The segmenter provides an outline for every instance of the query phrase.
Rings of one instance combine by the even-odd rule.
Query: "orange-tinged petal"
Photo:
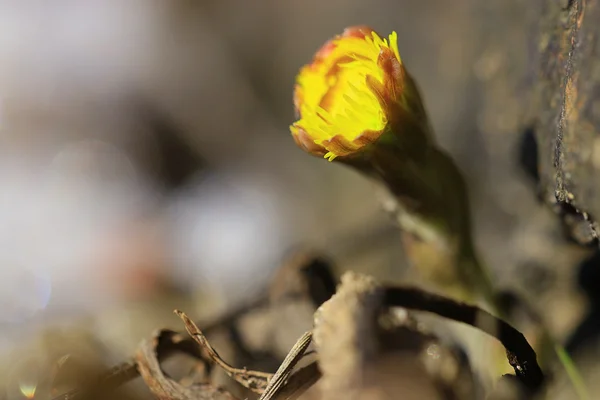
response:
[[[292,127],[292,133],[297,143],[305,150],[313,154],[323,155],[332,161],[335,157],[349,155],[374,142],[385,129],[390,119],[391,105],[398,101],[402,95],[403,82],[399,82],[404,76],[404,71],[398,54],[396,33],[392,33],[388,38],[383,39],[367,26],[349,27],[340,35],[325,43],[316,53],[311,64],[301,67],[294,93],[294,104],[298,118]]]

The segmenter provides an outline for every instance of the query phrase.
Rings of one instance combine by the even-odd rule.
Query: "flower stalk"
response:
[[[342,34],[327,42],[316,54],[312,63],[301,68],[294,94],[294,104],[299,118],[291,127],[293,138],[300,147],[311,154],[348,165],[384,184],[396,200],[395,214],[403,230],[405,247],[412,263],[425,278],[438,284],[447,293],[464,300],[484,300],[493,305],[493,291],[489,280],[479,262],[472,244],[468,198],[463,177],[453,160],[437,145],[416,83],[403,64],[397,48],[397,37],[395,32],[383,39],[369,27],[359,26],[346,29]]]
[[[349,28],[325,44],[316,54],[312,62],[301,69],[294,92],[294,103],[298,119],[291,125],[291,133],[298,146],[310,154],[345,164],[383,184],[391,194],[395,204],[393,211],[402,229],[404,247],[412,265],[426,280],[433,283],[446,294],[463,301],[484,302],[493,312],[502,317],[507,314],[487,273],[477,254],[472,238],[470,209],[466,184],[463,175],[451,157],[437,145],[420,93],[414,80],[405,68],[398,51],[396,32],[383,39],[369,27],[358,26]],[[541,327],[541,342],[553,342],[545,328]],[[565,361],[563,353],[560,361],[573,372],[572,362]],[[576,383],[578,377],[571,375],[571,380]],[[541,354],[547,353],[547,345]]]

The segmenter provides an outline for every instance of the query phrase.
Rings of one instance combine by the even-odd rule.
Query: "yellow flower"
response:
[[[310,153],[323,156],[331,161],[336,157],[349,155],[378,139],[388,127],[391,120],[400,113],[396,112],[402,98],[406,74],[398,52],[396,32],[392,32],[388,38],[382,38],[370,28],[362,26],[346,28],[342,34],[327,42],[316,54],[312,63],[304,66],[298,75],[294,95],[294,103],[299,119],[291,127],[292,134],[297,144]]]

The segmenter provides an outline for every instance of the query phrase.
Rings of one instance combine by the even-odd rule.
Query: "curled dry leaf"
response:
[[[103,372],[96,380],[94,384],[84,387],[75,389],[59,395],[53,398],[53,400],[70,400],[87,399],[92,395],[100,391],[104,393],[108,392],[138,377],[139,375],[138,367],[135,360],[127,360]],[[159,361],[169,357],[175,352],[180,351],[197,358],[201,358],[200,352],[193,339],[177,335],[169,330],[165,330],[155,335],[157,337],[166,336],[168,331],[172,340],[169,345],[162,345],[157,349]],[[208,333],[216,329],[229,325],[245,314],[250,311],[264,306],[267,302],[267,298],[263,296],[258,298],[235,309],[213,321],[208,321],[202,324],[205,328],[204,331]]]
[[[165,347],[175,347],[178,335],[169,331],[160,331],[151,341],[144,340],[141,344],[136,353],[135,358],[138,370],[144,381],[155,396],[162,400],[237,400],[234,396],[222,389],[206,384],[184,386],[167,376],[162,369],[159,362],[158,357]]]

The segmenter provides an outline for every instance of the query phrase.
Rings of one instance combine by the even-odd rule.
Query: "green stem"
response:
[[[573,360],[562,345],[555,343],[554,349],[561,363],[565,370],[570,381],[573,386],[576,393],[580,400],[588,400],[590,399],[588,391],[584,381],[577,368]]]

